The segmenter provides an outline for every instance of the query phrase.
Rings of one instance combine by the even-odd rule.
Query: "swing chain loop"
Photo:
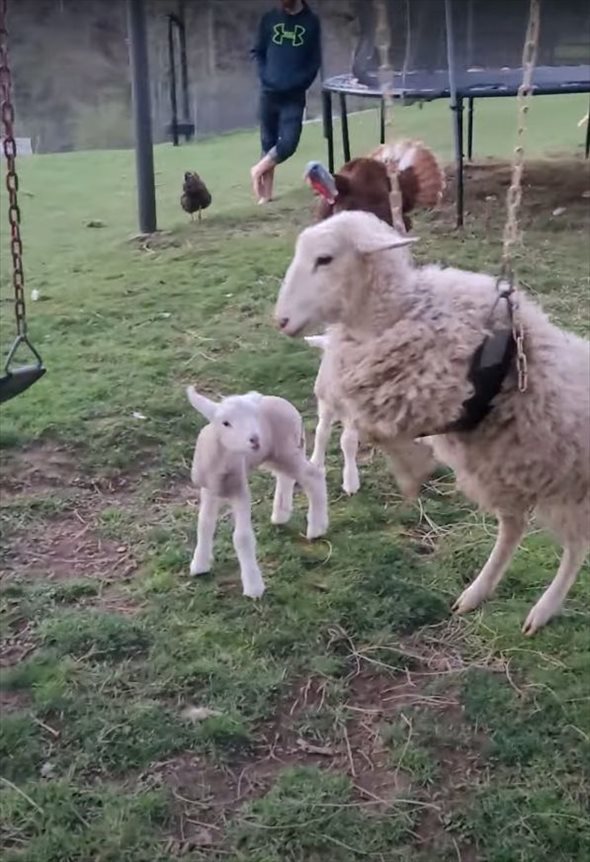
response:
[[[12,78],[8,60],[6,17],[7,0],[0,0],[0,116],[3,128],[2,145],[7,164],[6,186],[9,200],[8,217],[10,228],[10,245],[13,267],[13,284],[15,295],[15,309],[17,336],[21,341],[26,341],[27,329],[25,311],[24,275],[22,261],[23,247],[20,232],[20,223],[21,219],[17,194],[19,186],[16,170],[16,142],[14,136],[14,108],[12,102]]]
[[[512,162],[511,181],[506,200],[507,210],[507,218],[504,229],[501,271],[501,279],[509,283],[509,298],[512,308],[512,328],[517,351],[518,390],[525,393],[528,384],[527,363],[524,330],[518,307],[518,300],[513,297],[516,279],[513,266],[513,251],[519,240],[519,214],[522,197],[522,180],[524,168],[524,152],[523,141],[526,130],[526,119],[529,108],[529,98],[532,92],[532,80],[536,61],[540,24],[540,0],[530,0],[530,10],[522,61],[523,71],[523,78],[517,94],[518,122],[516,143]]]

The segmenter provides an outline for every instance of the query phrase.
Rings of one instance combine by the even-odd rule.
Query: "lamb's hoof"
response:
[[[546,625],[553,616],[555,611],[552,607],[543,604],[541,599],[531,610],[528,615],[522,628],[522,633],[527,636],[532,636],[541,628]]]
[[[360,480],[358,476],[344,478],[342,487],[344,492],[349,496],[355,495],[359,491],[360,487]]]
[[[422,483],[414,480],[398,480],[399,489],[405,499],[409,501],[415,500],[419,497]]]
[[[452,608],[452,612],[459,614],[465,614],[475,609],[483,602],[486,597],[478,589],[474,590],[472,585],[466,589],[456,601]]]
[[[207,574],[211,571],[212,565],[212,561],[198,561],[192,560],[189,571],[191,576],[198,576]]]
[[[271,518],[271,523],[274,525],[282,525],[287,524],[291,517],[292,512],[287,510],[280,510],[272,513]]]
[[[255,599],[261,598],[265,590],[265,586],[264,581],[260,580],[261,581],[249,584],[243,588],[243,595],[250,598]]]
[[[328,531],[329,526],[329,522],[327,518],[316,524],[309,524],[307,531],[306,536],[309,541],[312,541],[325,535]]]

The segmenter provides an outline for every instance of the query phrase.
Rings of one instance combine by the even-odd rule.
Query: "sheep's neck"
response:
[[[355,298],[345,311],[343,322],[348,330],[357,335],[380,334],[403,318],[408,316],[417,303],[416,294],[413,288],[414,276],[412,270],[402,273],[393,273],[386,281],[376,268],[370,267],[368,281],[372,287],[363,291],[355,291],[353,286],[351,293]]]

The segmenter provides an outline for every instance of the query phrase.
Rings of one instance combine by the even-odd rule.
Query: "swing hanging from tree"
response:
[[[22,259],[23,249],[20,231],[20,212],[17,195],[18,191],[18,177],[16,171],[16,144],[14,136],[14,108],[12,102],[12,80],[8,59],[6,18],[7,0],[0,0],[0,111],[3,129],[3,147],[6,163],[6,186],[8,193],[8,218],[10,226],[10,248],[12,260],[12,278],[16,324],[16,337],[8,352],[3,374],[0,378],[0,403],[10,399],[24,391],[46,373],[40,354],[28,338],[24,290],[24,277]],[[14,365],[18,349],[22,346],[28,348],[35,361],[29,365]]]

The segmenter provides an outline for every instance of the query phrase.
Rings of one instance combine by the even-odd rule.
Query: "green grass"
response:
[[[250,132],[156,152],[159,224],[164,233],[146,243],[135,238],[134,164],[129,152],[93,152],[22,159],[20,167],[27,290],[39,289],[42,301],[28,304],[31,333],[50,371],[32,390],[3,407],[0,431],[3,480],[0,545],[6,565],[0,607],[4,667],[0,681],[1,826],[6,862],[167,862],[178,857],[194,862],[332,862],[476,859],[486,862],[581,862],[590,857],[590,705],[589,578],[585,569],[560,618],[529,642],[520,635],[520,623],[557,567],[557,552],[546,536],[532,532],[493,601],[464,620],[452,620],[448,606],[485,560],[492,541],[494,522],[474,512],[443,473],[426,489],[420,508],[402,501],[379,456],[362,467],[363,488],[353,500],[340,497],[336,438],[329,465],[331,526],[328,542],[306,543],[302,501],[287,528],[270,526],[270,480],[259,474],[252,479],[255,525],[268,591],[258,604],[242,598],[228,520],[220,525],[214,574],[196,581],[185,577],[194,540],[196,508],[188,492],[188,466],[199,421],[184,400],[183,386],[191,380],[212,393],[257,389],[290,397],[313,428],[316,352],[277,336],[269,322],[273,303],[298,230],[311,220],[311,200],[300,179],[304,163],[324,152],[320,126],[309,124],[297,156],[279,171],[279,201],[262,211],[251,203],[247,177],[258,143]],[[534,99],[527,148],[530,158],[569,154],[532,164],[527,173],[518,273],[557,321],[588,333],[588,170],[573,154],[582,146],[577,123],[588,107],[584,97]],[[498,267],[507,171],[494,163],[469,169],[466,229],[454,231],[452,205],[417,219],[417,257],[495,272]],[[516,110],[511,100],[483,100],[477,111],[477,158],[510,156]],[[398,133],[419,135],[447,159],[451,153],[449,108],[441,104],[397,110]],[[213,191],[214,204],[200,225],[189,225],[177,202],[182,172],[201,171]],[[351,117],[352,139],[359,154],[375,143],[376,116]],[[3,348],[12,337],[8,271],[3,253],[1,334]],[[210,710],[202,720],[190,719],[194,706]]]

